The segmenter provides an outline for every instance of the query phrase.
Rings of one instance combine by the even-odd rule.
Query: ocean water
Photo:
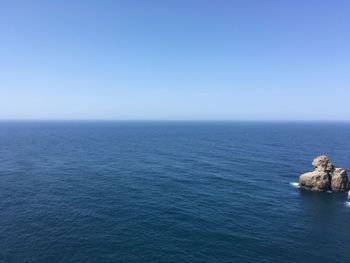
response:
[[[350,124],[341,123],[187,122],[0,122],[0,262],[350,262],[350,205],[346,203],[346,195],[331,193],[310,193],[299,189],[295,183],[301,173],[311,170],[311,159],[320,154],[327,154],[337,167],[350,168]]]

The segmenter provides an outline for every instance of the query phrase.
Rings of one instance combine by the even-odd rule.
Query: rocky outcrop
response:
[[[348,199],[350,202],[350,190],[348,193]]]
[[[350,185],[346,171],[341,168],[336,168],[332,164],[327,156],[322,155],[314,159],[312,163],[315,169],[313,172],[309,172],[301,175],[299,179],[299,183],[300,187],[306,189],[314,191],[326,191],[331,190],[337,192],[344,192],[350,189]]]

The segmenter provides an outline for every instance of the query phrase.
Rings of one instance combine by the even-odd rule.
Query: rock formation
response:
[[[315,168],[314,172],[309,172],[301,175],[299,179],[299,183],[300,187],[306,189],[314,191],[327,191],[329,190],[337,192],[345,192],[350,189],[350,184],[345,170],[341,168],[335,168],[335,166],[331,164],[330,159],[326,156],[323,155],[318,157],[313,160],[312,164]]]
[[[346,171],[344,169],[340,168],[336,168],[331,175],[331,189],[334,191],[346,192],[349,188],[349,183]]]
[[[348,193],[348,199],[350,202],[350,190]]]

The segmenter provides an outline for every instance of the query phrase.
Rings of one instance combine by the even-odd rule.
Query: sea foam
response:
[[[296,188],[297,188],[301,187],[299,185],[299,183],[295,182],[290,182],[289,184]]]

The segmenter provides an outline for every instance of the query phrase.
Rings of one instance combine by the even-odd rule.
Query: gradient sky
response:
[[[327,1],[291,0],[280,1],[262,0],[223,1],[219,0],[175,0],[74,1],[0,0],[0,119],[97,119],[208,120],[350,120],[350,1],[332,0]]]

